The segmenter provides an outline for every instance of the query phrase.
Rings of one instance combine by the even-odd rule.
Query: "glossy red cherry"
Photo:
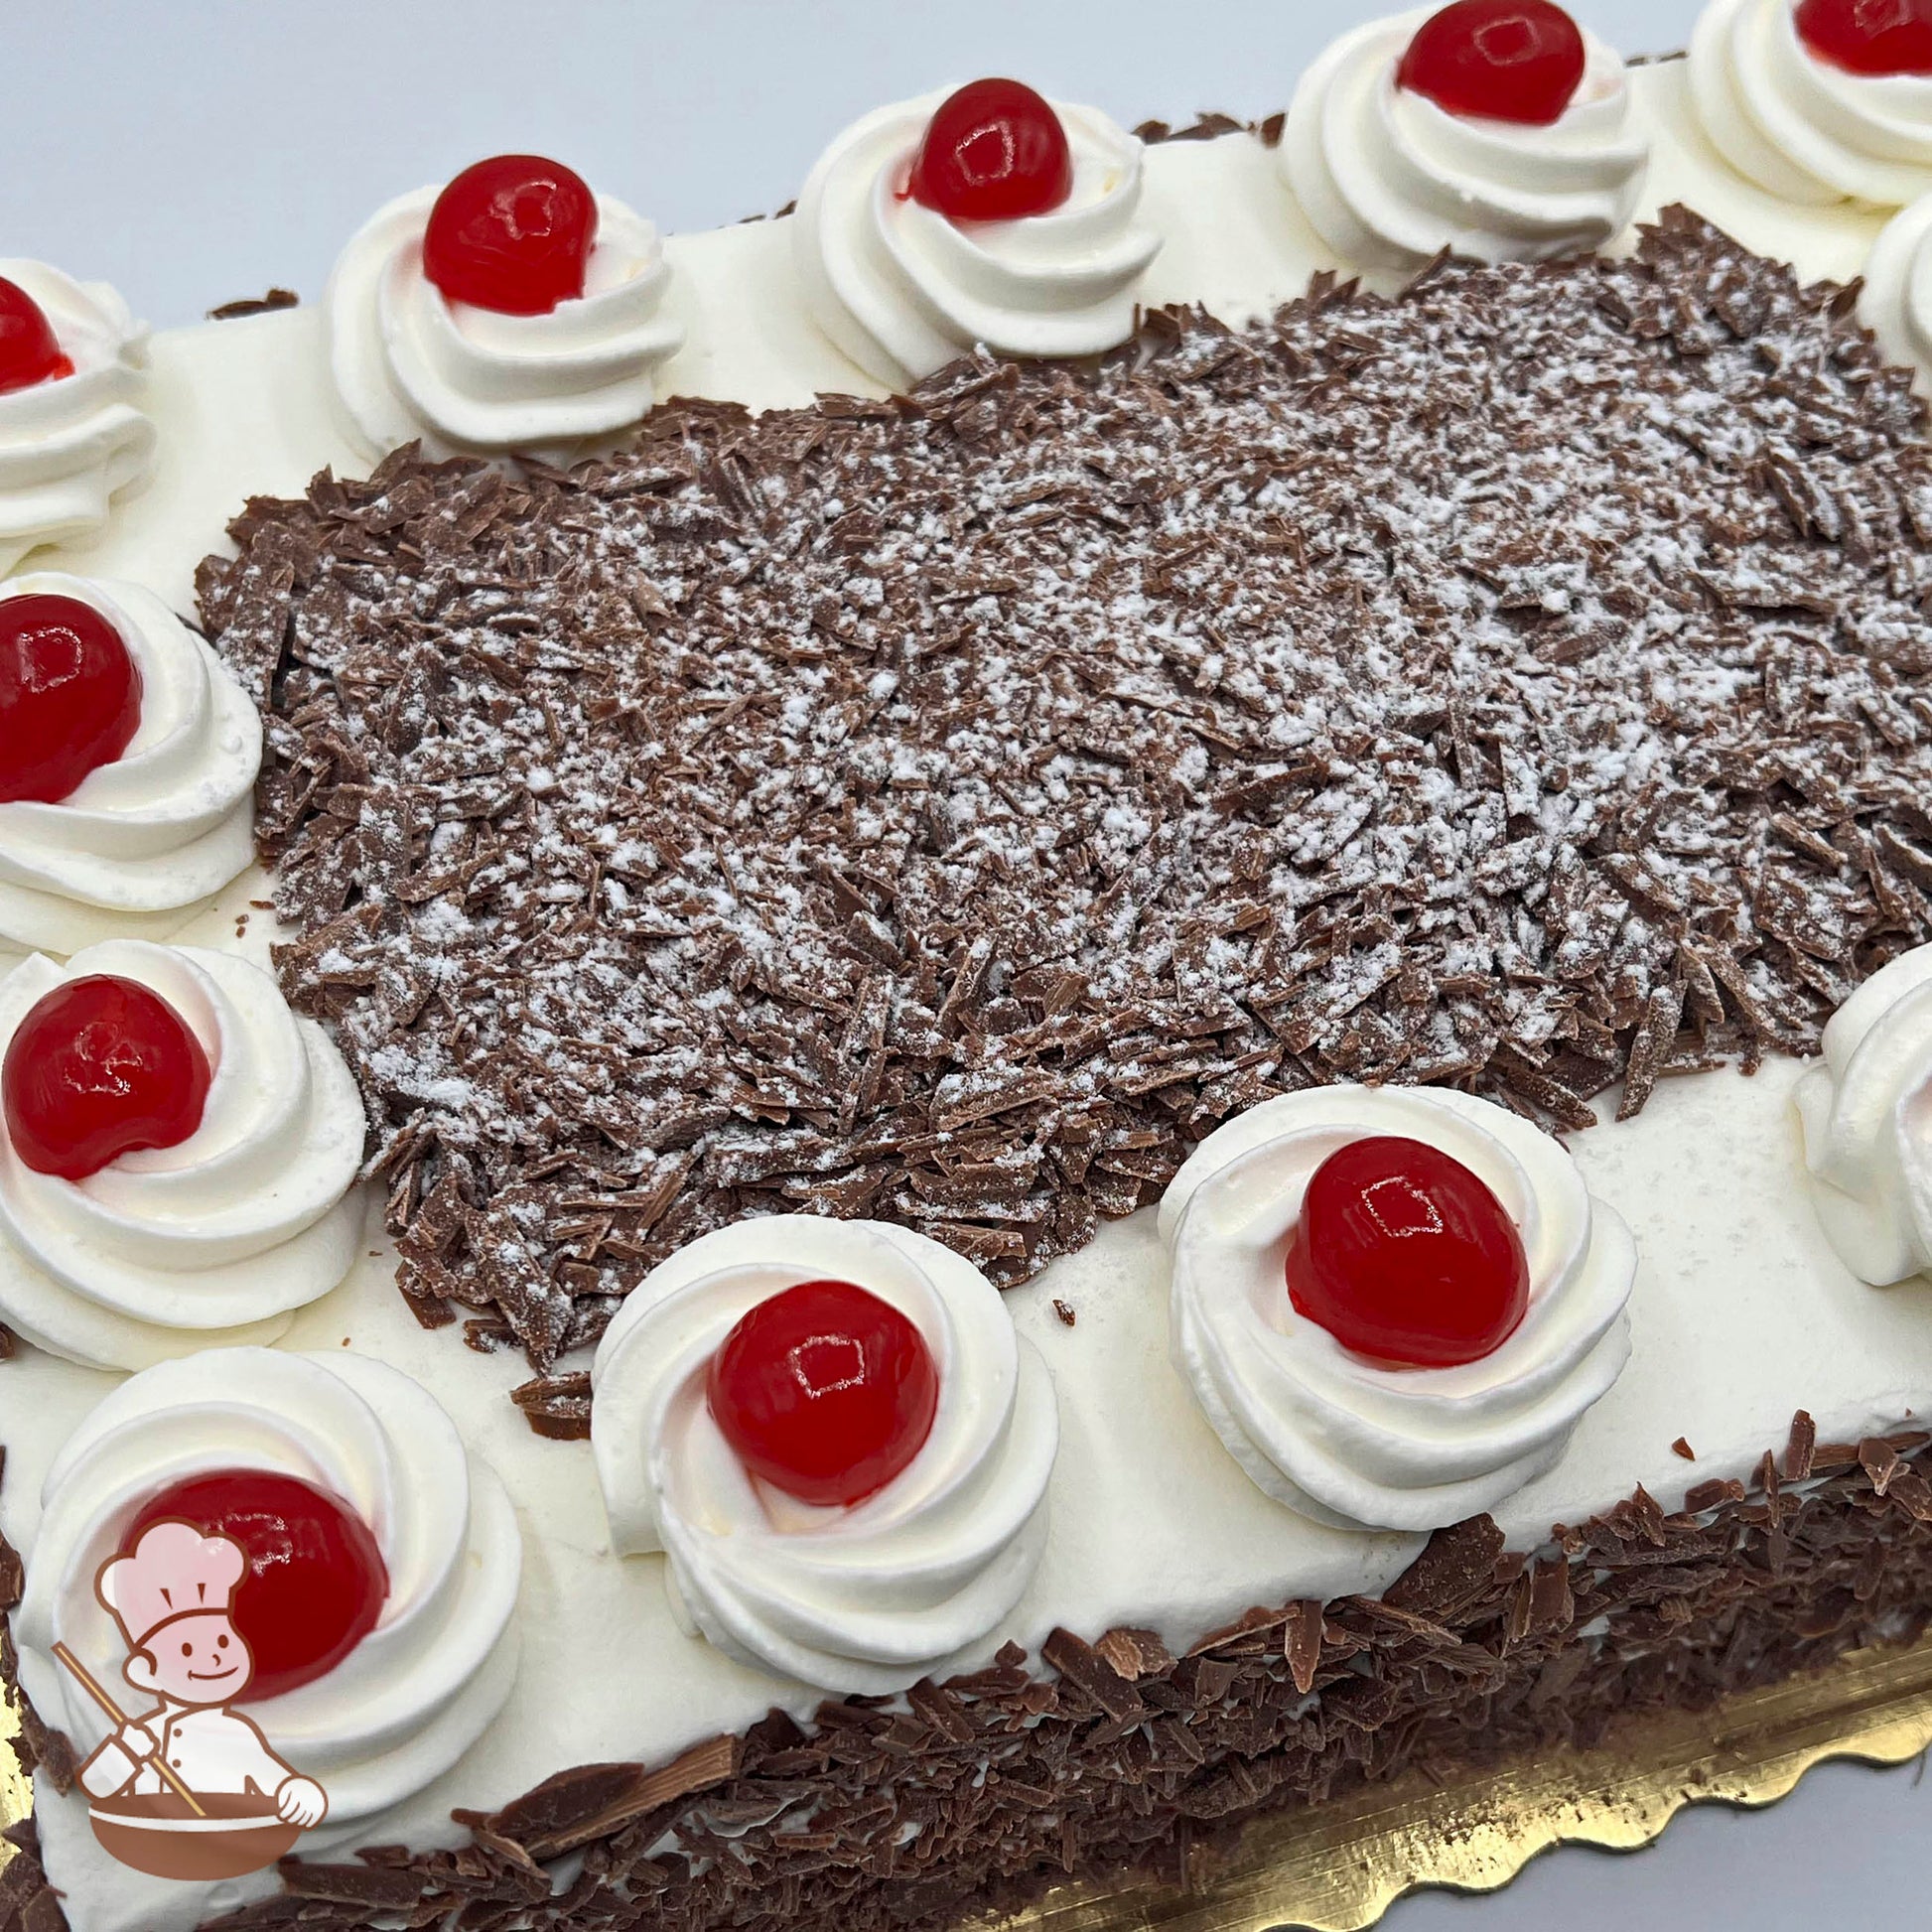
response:
[[[390,1584],[375,1536],[359,1516],[334,1494],[292,1475],[237,1467],[186,1478],[171,1485],[145,1504],[125,1534],[121,1552],[130,1553],[144,1530],[162,1521],[185,1520],[206,1534],[227,1536],[243,1549],[248,1565],[231,1602],[230,1617],[252,1654],[256,1670],[245,1695],[251,1704],[309,1684],[335,1667],[376,1626]]]
[[[0,1096],[13,1149],[30,1169],[73,1180],[86,1178],[130,1151],[177,1146],[201,1125],[211,1076],[208,1060],[199,1039],[175,1010],[145,985],[112,975],[91,975],[57,986],[31,1008],[11,1036],[0,1069]]]
[[[1932,0],[1800,0],[1794,19],[1802,41],[1815,56],[1853,72],[1869,76],[1932,74]]]
[[[784,1290],[746,1312],[712,1360],[708,1380],[709,1406],[729,1444],[752,1471],[794,1497],[816,1504],[854,1504],[890,1481],[908,1464],[928,1436],[938,1402],[938,1376],[930,1350],[916,1326],[893,1306],[849,1281],[815,1280]]]
[[[63,350],[42,308],[26,291],[11,281],[0,277],[0,394],[73,374],[75,366]]]
[[[91,771],[120,758],[140,724],[142,688],[139,673],[117,628],[93,607],[65,595],[35,595],[0,599],[0,803],[27,800],[54,802],[68,797]]]
[[[1296,1311],[1324,1327],[1347,1349],[1378,1361],[1406,1367],[1443,1367],[1474,1361],[1492,1352],[1519,1325],[1528,1301],[1528,1270],[1520,1233],[1492,1190],[1468,1168],[1432,1146],[1405,1137],[1370,1137],[1347,1144],[1322,1163],[1311,1180],[1288,1250],[1285,1274]]]
[[[581,297],[598,226],[596,199],[584,181],[564,165],[533,155],[502,155],[477,163],[456,176],[437,198],[424,232],[423,259],[426,277],[450,299],[499,313],[525,316],[551,313],[562,301]]]
[[[1422,24],[1397,66],[1397,85],[1425,96],[1453,115],[1547,126],[1561,118],[1582,81],[1587,64],[1584,38],[1573,18],[1551,0],[1456,0]]]
[[[1042,214],[1062,205],[1072,190],[1072,164],[1066,133],[1052,105],[1034,89],[1013,79],[987,78],[967,84],[950,95],[933,115],[912,166],[906,192],[917,201],[954,220],[1001,220]]]

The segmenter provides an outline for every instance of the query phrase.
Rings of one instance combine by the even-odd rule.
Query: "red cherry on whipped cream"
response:
[[[242,1548],[248,1564],[231,1601],[230,1616],[254,1660],[254,1674],[245,1694],[249,1703],[271,1698],[318,1679],[344,1660],[376,1625],[390,1585],[376,1538],[358,1515],[333,1494],[300,1478],[260,1469],[234,1468],[188,1477],[169,1486],[144,1505],[124,1535],[122,1553],[130,1553],[145,1530],[163,1521],[185,1520],[208,1535],[227,1536]]]
[[[1467,1167],[1430,1145],[1406,1137],[1377,1136],[1351,1142],[1328,1157],[1312,1174],[1286,1257],[1287,1284],[1296,1311],[1327,1329],[1346,1349],[1374,1360],[1403,1367],[1444,1367],[1475,1361],[1495,1350],[1520,1323],[1528,1302],[1528,1270],[1520,1233],[1492,1189]]]
[[[12,281],[0,277],[0,394],[74,374],[74,365],[63,350],[43,310],[27,292]]]
[[[987,78],[967,84],[950,95],[934,112],[912,166],[906,192],[919,203],[954,220],[1005,220],[1045,213],[1063,204],[1072,190],[1072,164],[1066,133],[1054,108],[1033,88],[1013,79]]]
[[[148,987],[117,976],[92,974],[55,987],[31,1008],[15,1030],[0,1065],[0,1098],[13,1151],[33,1171],[80,1181],[131,1151],[177,1146],[200,1127],[211,1077],[208,1059],[199,1039],[178,1013]]]
[[[139,673],[116,626],[90,605],[66,596],[37,594],[0,600],[0,802],[56,802],[69,796],[91,771],[120,758],[140,724],[142,691]]]
[[[1871,76],[1932,74],[1932,0],[1801,0],[1795,11],[1796,30],[1808,50],[1820,59],[1855,73]]]
[[[1584,38],[1573,18],[1551,0],[1457,0],[1423,23],[1397,66],[1397,85],[1428,97],[1450,114],[1530,125],[1551,125],[1561,117],[1581,84],[1587,64]]]
[[[563,301],[581,298],[598,227],[597,201],[587,184],[568,167],[536,155],[501,155],[475,164],[455,177],[441,192],[431,211],[424,235],[423,262],[426,277],[449,299],[498,313],[522,316],[549,314]]]
[[[894,1306],[849,1281],[815,1280],[782,1291],[748,1311],[736,1324],[709,1367],[708,1395],[711,1412],[733,1449],[753,1472],[794,1497],[820,1505],[854,1504],[883,1486],[909,1464],[929,1433],[937,1405],[939,1376],[929,1348],[916,1326]]]

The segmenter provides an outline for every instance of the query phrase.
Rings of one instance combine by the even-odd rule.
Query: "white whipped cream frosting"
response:
[[[262,725],[251,702],[209,646],[151,593],[135,584],[84,579],[50,572],[24,575],[0,584],[0,602],[18,596],[62,596],[90,606],[118,630],[141,680],[141,714],[136,733],[118,759],[94,769],[65,800],[0,802],[0,946],[67,954],[117,935],[177,929],[190,911],[243,872],[253,859],[253,789],[261,759]]]
[[[507,315],[449,300],[423,272],[423,235],[440,190],[427,187],[389,203],[348,242],[333,271],[324,297],[331,370],[343,427],[372,460],[418,438],[433,456],[526,452],[567,458],[584,445],[636,424],[654,407],[656,372],[683,342],[683,330],[665,305],[671,277],[655,227],[619,201],[598,196],[598,232],[586,270],[585,293],[542,315]]]
[[[1338,39],[1308,69],[1292,100],[1278,153],[1281,173],[1311,225],[1344,260],[1367,268],[1412,273],[1445,249],[1486,262],[1549,259],[1598,248],[1627,226],[1640,201],[1650,143],[1617,53],[1586,33],[1586,69],[1576,96],[1554,125],[1536,126],[1453,115],[1424,95],[1396,86],[1397,65],[1432,8],[1370,23]]]
[[[1931,190],[1885,224],[1866,258],[1859,302],[1860,320],[1872,332],[1889,360],[1912,369],[1922,391],[1932,379],[1932,194]]]
[[[1073,183],[1067,201],[1047,213],[1009,220],[956,222],[905,193],[910,171],[933,114],[948,96],[944,91],[877,110],[840,134],[817,162],[800,196],[792,226],[793,258],[813,317],[837,347],[888,388],[904,389],[982,344],[999,354],[1020,357],[1079,356],[1101,352],[1132,337],[1142,276],[1161,246],[1159,235],[1141,219],[1143,144],[1097,110],[1054,101],[1070,150]]]
[[[1552,1138],[1495,1104],[1447,1090],[1338,1086],[1288,1094],[1255,1107],[1210,1135],[1176,1173],[1160,1207],[1161,1230],[1172,1254],[1171,1348],[1210,1424],[1250,1478],[1274,1499],[1317,1521],[1344,1528],[1426,1531],[1486,1511],[1554,1464],[1584,1414],[1611,1388],[1631,1352],[1625,1310],[1637,1263],[1629,1232],[1615,1213],[1592,1199],[1571,1156]],[[1490,1355],[1469,1364],[1434,1369],[1395,1368],[1364,1361],[1293,1307],[1284,1276],[1286,1248],[1313,1171],[1344,1144],[1383,1134],[1427,1142],[1465,1165],[1492,1189],[1519,1229],[1529,1269],[1529,1304],[1520,1325]]]
[[[157,438],[147,404],[147,328],[135,320],[119,293],[105,283],[81,283],[45,263],[0,258],[0,276],[20,287],[40,306],[74,373],[0,394],[0,577],[11,571],[28,552],[44,544],[82,540],[105,525],[113,499],[142,485],[152,473]]]
[[[1694,29],[1689,54],[1691,92],[1703,131],[1722,157],[1744,178],[1788,202],[1824,206],[1847,201],[1882,207],[1900,207],[1932,190],[1932,76],[1856,74],[1810,53],[1796,29],[1794,0],[1709,0]]]
[[[1932,1270],[1932,945],[1903,954],[1865,981],[1836,1013],[1823,1032],[1823,1061],[1808,1072],[1795,1090],[1814,1201],[1823,1229],[1848,1269],[1863,1281],[1882,1287]]]
[[[293,1476],[336,1494],[368,1524],[382,1555],[390,1589],[376,1625],[333,1671],[276,1698],[241,1702],[285,1759],[327,1789],[330,1827],[349,1825],[397,1804],[447,1770],[482,1733],[506,1701],[517,1670],[521,1541],[513,1510],[496,1474],[471,1456],[449,1416],[427,1389],[397,1369],[353,1353],[301,1354],[253,1348],[211,1351],[154,1367],[122,1384],[89,1414],[49,1468],[42,1489],[43,1512],[16,1620],[25,1683],[38,1711],[78,1739],[98,1739],[105,1721],[52,1655],[55,1641],[66,1642],[103,1684],[116,1686],[123,1641],[94,1592],[94,1578],[145,1501],[180,1480],[220,1469],[252,1468]]]
[[[212,1074],[201,1125],[177,1147],[129,1152],[78,1182],[29,1169],[0,1131],[0,1318],[21,1337],[56,1354],[95,1367],[133,1369],[223,1342],[271,1339],[289,1311],[321,1298],[345,1277],[361,1236],[363,1204],[356,1182],[367,1128],[360,1098],[342,1055],[316,1023],[295,1017],[267,972],[235,955],[129,940],[89,946],[62,966],[36,953],[0,979],[0,1057],[29,1009],[63,982],[101,973],[137,981],[171,1005],[204,1045]]]
[[[663,1550],[678,1617],[723,1651],[752,1666],[846,1694],[902,1690],[944,1659],[996,1631],[1019,1600],[1037,1564],[1046,1536],[1045,1494],[1059,1440],[1054,1396],[1044,1363],[1018,1335],[1000,1294],[971,1263],[923,1236],[893,1225],[796,1215],[746,1220],[698,1239],[656,1268],[623,1303],[595,1356],[593,1444],[614,1548],[623,1556]],[[750,1475],[710,1413],[705,1384],[710,1361],[744,1313],[782,1289],[815,1279],[846,1279],[892,1304],[917,1327],[932,1352],[940,1385],[929,1437],[906,1467],[872,1495],[847,1508],[804,1504]]]

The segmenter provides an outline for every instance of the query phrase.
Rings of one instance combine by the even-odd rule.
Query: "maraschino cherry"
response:
[[[1066,133],[1052,105],[1034,89],[1015,79],[986,78],[965,85],[949,96],[933,114],[911,169],[905,193],[952,220],[1006,220],[1046,213],[1066,201],[1072,187],[1072,164]]]
[[[140,983],[112,975],[90,975],[57,986],[34,1005],[15,1029],[0,1066],[0,1096],[13,1149],[30,1170],[74,1180],[84,1179],[127,1152],[177,1146],[198,1131],[212,1077],[207,1056],[196,1035],[169,1004]]]
[[[1551,125],[1563,115],[1582,81],[1587,62],[1583,34],[1569,14],[1550,0],[1455,0],[1422,24],[1397,66],[1396,84],[1431,99],[1450,114],[1530,125]]]
[[[385,1564],[372,1531],[355,1512],[329,1491],[290,1475],[258,1469],[234,1468],[188,1477],[171,1485],[146,1503],[123,1536],[122,1554],[130,1553],[145,1530],[162,1521],[185,1520],[206,1534],[229,1537],[243,1549],[248,1564],[231,1603],[230,1616],[255,1660],[248,1702],[275,1697],[318,1679],[344,1660],[378,1622],[390,1587]]]
[[[69,796],[91,771],[120,758],[140,724],[142,691],[139,673],[117,628],[90,605],[62,595],[39,594],[0,599],[0,802],[60,800]]]
[[[1808,49],[1819,58],[1852,72],[1867,76],[1932,75],[1932,0],[1801,0],[1795,13],[1796,30]]]
[[[1288,1287],[1295,1310],[1327,1329],[1346,1349],[1376,1361],[1404,1367],[1441,1367],[1472,1362],[1492,1352],[1518,1326],[1527,1306],[1528,1270],[1520,1233],[1493,1191],[1467,1167],[1428,1144],[1404,1137],[1368,1137],[1345,1145],[1321,1164],[1310,1182],[1285,1261]]]
[[[709,1406],[724,1436],[750,1470],[792,1496],[820,1505],[855,1504],[905,1468],[927,1438],[937,1406],[938,1376],[930,1350],[915,1324],[889,1303],[848,1281],[814,1280],[782,1291],[746,1312],[712,1360],[708,1381]]]
[[[62,349],[45,312],[27,292],[12,281],[0,277],[0,394],[74,374],[74,364]]]
[[[431,211],[424,235],[423,261],[425,276],[449,299],[498,313],[522,316],[550,314],[561,302],[582,297],[598,226],[597,201],[586,183],[568,167],[536,155],[502,155],[479,162],[461,172],[441,192]]]

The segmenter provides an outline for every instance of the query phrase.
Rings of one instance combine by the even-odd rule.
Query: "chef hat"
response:
[[[97,1590],[101,1600],[117,1619],[132,1649],[145,1648],[150,1637],[163,1625],[183,1615],[228,1611],[232,1593],[246,1570],[246,1556],[239,1545],[226,1536],[207,1536],[184,1521],[158,1523],[142,1533],[132,1554],[107,1562],[98,1574]]]

